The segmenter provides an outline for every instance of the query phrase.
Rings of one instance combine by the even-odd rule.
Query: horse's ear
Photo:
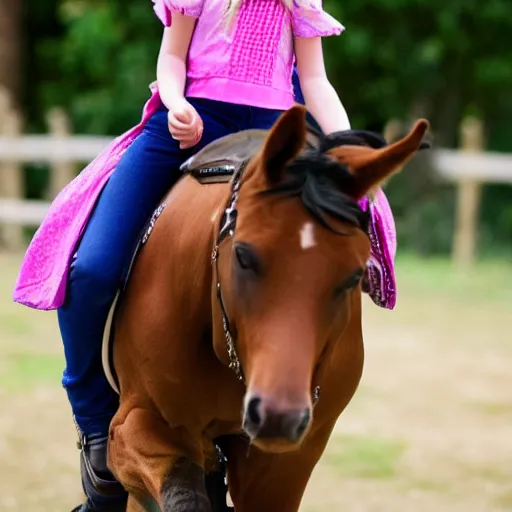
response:
[[[386,180],[403,166],[420,149],[424,148],[423,138],[429,127],[428,120],[420,119],[415,124],[411,131],[405,137],[390,145],[380,149],[375,149],[363,146],[342,146],[332,150],[330,154],[346,165],[355,178],[348,192],[355,198],[359,199]]]
[[[306,109],[301,105],[296,105],[281,115],[271,130],[265,142],[261,156],[267,179],[270,186],[274,186],[281,182],[284,176],[284,169],[287,164],[297,157],[306,144]]]

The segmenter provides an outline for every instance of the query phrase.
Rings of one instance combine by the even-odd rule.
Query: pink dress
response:
[[[153,0],[155,12],[165,26],[171,26],[173,11],[198,18],[189,52],[187,75],[186,95],[281,110],[289,109],[295,103],[291,79],[294,60],[293,47],[293,36],[300,37],[328,36],[341,33],[345,28],[322,9],[321,0],[309,0],[295,5],[291,11],[286,10],[279,0],[244,0],[236,23],[231,31],[226,30],[224,15],[228,0]],[[99,195],[126,150],[142,131],[145,124],[161,104],[157,84],[150,85],[151,97],[144,107],[141,122],[136,126],[116,139],[70,183],[57,195],[27,250],[14,289],[13,300],[35,309],[48,310],[59,308],[64,303],[70,263]],[[383,273],[382,268],[391,265],[392,290],[382,304],[386,307],[394,306],[394,279],[392,264],[394,242],[392,240],[389,263],[377,265],[377,272]],[[392,216],[383,193],[372,210],[382,204],[383,214],[387,223],[392,223]],[[255,63],[248,69],[238,64],[243,60]]]

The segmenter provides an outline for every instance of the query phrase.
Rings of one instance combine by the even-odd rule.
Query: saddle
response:
[[[225,183],[230,181],[234,173],[260,152],[270,130],[253,129],[243,131],[223,137],[211,143],[183,163],[180,169],[184,172],[189,174],[203,184],[210,183]],[[320,146],[320,133],[308,124],[307,142],[308,146],[316,147]]]

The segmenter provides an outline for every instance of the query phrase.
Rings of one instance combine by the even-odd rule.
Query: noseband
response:
[[[247,164],[247,160],[236,166],[223,166],[225,171],[231,171],[234,173],[231,182],[231,193],[226,207],[220,220],[220,229],[212,253],[211,259],[215,272],[215,282],[216,294],[220,309],[224,334],[229,360],[229,368],[234,371],[238,380],[245,383],[244,373],[240,362],[236,348],[237,335],[232,328],[223,298],[221,285],[219,275],[218,262],[220,249],[219,248],[222,241],[233,236],[235,232],[237,216],[237,203],[241,187],[243,172]],[[320,386],[316,386],[313,391],[313,405],[315,405],[320,396]]]

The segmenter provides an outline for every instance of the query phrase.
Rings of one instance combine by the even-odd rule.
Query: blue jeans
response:
[[[167,124],[167,110],[163,107],[154,114],[126,152],[103,190],[78,247],[76,257],[71,267],[65,304],[58,310],[58,319],[64,345],[66,364],[63,380],[76,422],[85,435],[106,434],[111,420],[119,405],[118,395],[112,390],[104,375],[101,359],[102,336],[109,310],[120,285],[123,273],[129,263],[142,229],[162,198],[181,176],[180,165],[192,154],[211,142],[223,136],[246,129],[269,129],[282,112],[203,99],[189,98],[190,103],[196,108],[204,123],[204,132],[201,142],[190,150],[180,150],[177,142],[170,137]]]

